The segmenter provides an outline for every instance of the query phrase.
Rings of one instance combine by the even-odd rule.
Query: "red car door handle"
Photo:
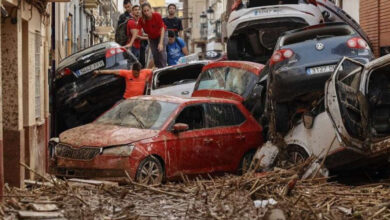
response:
[[[209,138],[207,138],[203,140],[205,144],[209,144],[213,142],[213,139]]]

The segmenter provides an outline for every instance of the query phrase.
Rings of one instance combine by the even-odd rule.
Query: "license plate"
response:
[[[99,68],[105,66],[104,61],[101,60],[101,61],[94,63],[83,68],[75,72],[77,77],[83,75]]]
[[[336,70],[337,65],[324,65],[326,66],[321,66],[309,68],[307,69],[307,73],[310,74],[316,74],[329,73],[334,72],[335,68]]]
[[[255,10],[254,13],[255,16],[259,15],[270,14],[275,14],[279,13],[280,10],[278,9],[257,9],[259,10]]]

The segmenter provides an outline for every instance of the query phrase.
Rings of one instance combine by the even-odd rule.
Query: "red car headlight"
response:
[[[126,145],[112,146],[104,148],[101,154],[102,155],[106,155],[123,156],[130,156],[135,146],[132,144],[128,144],[130,145]]]

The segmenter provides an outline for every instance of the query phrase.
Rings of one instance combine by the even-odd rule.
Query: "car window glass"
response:
[[[282,46],[289,45],[315,39],[321,39],[339,36],[347,36],[352,35],[356,32],[353,29],[346,25],[340,25],[338,26],[334,26],[324,27],[313,29],[304,30],[299,32],[290,34],[283,39],[281,45]]]
[[[247,71],[243,69],[231,67],[217,67],[215,68],[211,68],[202,73],[198,88],[198,90],[206,89],[215,90],[223,90],[235,93],[240,95],[244,97],[248,96],[251,90],[258,79],[258,76],[251,72]]]
[[[153,87],[155,89],[163,88],[165,87],[184,84],[189,83],[194,83],[198,77],[201,72],[204,65],[205,64],[195,64],[193,65],[188,65],[175,68],[170,68],[165,70],[161,70],[155,77],[155,81]]]
[[[208,110],[206,116],[209,128],[224,126],[229,126],[238,125],[245,121],[245,117],[244,116],[241,112],[235,105],[231,104],[208,104]]]
[[[177,108],[178,104],[153,100],[129,99],[131,100],[126,100],[116,106],[107,112],[98,119],[96,123],[108,124],[121,126],[135,128],[140,128],[157,130],[161,128],[168,118],[173,112]]]
[[[194,106],[189,106],[184,108],[178,116],[175,121],[175,123],[183,123],[188,125],[189,126],[189,130],[201,129],[205,128],[204,117],[204,109],[203,105],[196,105]]]

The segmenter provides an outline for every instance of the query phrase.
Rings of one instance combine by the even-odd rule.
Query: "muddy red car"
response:
[[[121,180],[125,175],[125,171],[129,172],[130,177],[142,183],[149,184],[157,184],[167,179],[178,177],[182,174],[187,175],[218,172],[238,172],[247,166],[255,151],[263,142],[262,129],[248,111],[240,102],[228,99],[210,98],[182,98],[167,96],[139,96],[122,102],[115,106],[92,123],[71,129],[61,133],[58,139],[50,141],[49,145],[51,161],[50,170],[52,174],[62,177],[93,178],[115,180]]]

